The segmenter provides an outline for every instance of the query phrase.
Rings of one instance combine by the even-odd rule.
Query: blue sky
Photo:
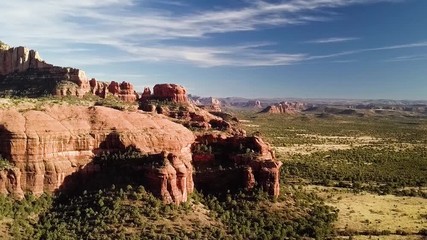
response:
[[[158,0],[37,0],[0,1],[0,39],[12,46],[22,45],[38,50],[44,60],[55,65],[76,67],[85,70],[88,76],[102,80],[131,81],[140,92],[144,87],[166,82],[182,84],[193,94],[203,96],[280,97],[382,99],[427,99],[427,0],[220,0],[212,1],[190,0],[186,1]]]

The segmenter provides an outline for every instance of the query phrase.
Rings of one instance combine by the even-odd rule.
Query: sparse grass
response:
[[[359,193],[355,193],[350,189],[343,189],[313,186],[309,186],[306,188],[321,196],[327,204],[337,208],[340,212],[336,226],[337,230],[343,234],[351,233],[356,235],[365,232],[372,232],[376,231],[382,235],[385,233],[403,235],[404,233],[411,234],[418,234],[420,230],[427,225],[427,218],[422,217],[427,213],[427,199],[416,197],[401,197],[390,195],[379,196],[374,194],[363,192]]]
[[[427,187],[427,118],[417,117],[364,117],[346,116],[334,117],[327,119],[319,118],[313,115],[298,116],[294,117],[277,115],[264,115],[249,113],[240,113],[240,118],[247,119],[241,124],[249,132],[259,132],[271,142],[276,151],[278,157],[284,162],[283,175],[288,177],[303,178],[318,184],[343,186],[379,192],[384,194],[392,192],[401,195],[416,195],[427,196],[424,191],[412,190],[401,190],[405,187]]]

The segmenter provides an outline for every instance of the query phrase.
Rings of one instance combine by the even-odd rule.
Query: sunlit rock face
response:
[[[181,202],[186,201],[188,193],[193,191],[191,157],[191,145],[194,141],[193,133],[181,125],[172,122],[160,115],[147,114],[140,112],[125,112],[103,107],[57,106],[42,111],[30,110],[22,113],[12,109],[0,111],[0,154],[11,162],[16,168],[3,171],[0,177],[0,192],[20,196],[25,192],[30,192],[36,195],[60,189],[67,177],[78,171],[91,171],[86,167],[92,160],[94,156],[103,152],[113,152],[125,149],[130,146],[144,153],[151,154],[158,154],[165,151],[169,153],[167,165],[157,169],[153,169],[151,174],[147,174],[147,180],[157,181],[157,189],[151,189],[154,193],[158,192],[160,197],[167,202]]]

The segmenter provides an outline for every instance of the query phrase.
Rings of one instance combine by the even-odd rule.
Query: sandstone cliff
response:
[[[90,163],[94,156],[103,152],[119,150],[132,146],[144,153],[155,154],[164,151],[172,153],[171,163],[168,167],[152,170],[156,172],[153,177],[149,177],[154,184],[160,187],[161,197],[167,202],[173,201],[178,202],[186,201],[187,193],[193,190],[190,146],[194,141],[194,135],[188,130],[182,126],[174,123],[159,115],[144,114],[139,112],[125,112],[103,107],[70,107],[56,106],[43,111],[34,111],[18,112],[12,109],[0,112],[0,154],[16,166],[17,170],[9,170],[0,174],[0,192],[21,196],[23,192],[29,192],[38,195],[45,191],[51,192],[61,187],[66,177],[75,172],[83,170],[90,171],[86,166]],[[152,192],[158,192],[157,188]]]

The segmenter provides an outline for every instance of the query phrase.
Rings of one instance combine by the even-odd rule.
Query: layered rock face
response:
[[[306,109],[306,105],[304,103],[296,102],[282,102],[267,107],[260,112],[264,113],[281,114],[295,114]]]
[[[279,183],[281,162],[276,160],[273,151],[260,137],[230,136],[222,134],[209,134],[207,135],[199,136],[193,146],[194,153],[193,154],[193,164],[199,172],[195,179],[196,185],[198,184],[207,186],[213,184],[215,181],[220,182],[219,187],[234,185],[234,188],[238,188],[243,187],[247,189],[251,189],[258,185],[262,187],[272,196],[278,196],[280,192],[280,185]],[[210,174],[203,171],[203,165],[209,169],[220,163],[222,169],[226,169],[222,177],[215,180],[217,174]],[[200,148],[205,149],[200,152]]]
[[[105,97],[110,93],[124,101],[133,102],[137,100],[138,96],[130,83],[124,82],[120,84],[114,81],[110,83],[98,82],[94,79],[89,81],[84,71],[77,69],[60,67],[49,64],[42,60],[37,52],[24,47],[11,48],[5,44],[0,49],[0,95],[22,96],[37,97],[44,95],[69,96],[76,96],[81,97],[88,93],[92,93],[101,97]]]
[[[71,95],[82,96],[91,89],[85,73],[78,69],[57,67],[47,63],[42,60],[37,52],[23,47],[7,48],[0,50],[0,90],[3,92],[7,91],[11,95],[28,95],[32,97],[46,94],[65,95]]]
[[[123,101],[130,102],[135,102],[139,97],[137,93],[135,91],[132,84],[129,83],[124,81],[120,84],[114,81],[113,81],[109,84],[108,88],[109,92]]]
[[[49,68],[53,67],[53,65],[45,63],[39,56],[38,52],[22,47],[13,48],[7,47],[2,48],[4,49],[0,49],[0,75],[5,75],[16,72],[23,72],[29,69],[36,69]]]
[[[193,191],[191,160],[191,145],[194,141],[194,135],[188,130],[182,126],[174,123],[159,115],[144,114],[139,112],[125,112],[103,107],[70,107],[56,106],[44,111],[34,111],[18,112],[12,109],[0,111],[0,154],[17,167],[13,170],[4,170],[0,175],[0,192],[21,196],[23,192],[30,192],[36,195],[46,192],[52,192],[61,187],[68,176],[78,171],[89,172],[94,169],[87,166],[94,156],[107,151],[110,152],[132,146],[144,153],[155,154],[165,151],[171,153],[169,164],[163,168],[156,169],[143,173],[160,189],[152,189],[153,193],[160,192],[159,196],[166,202],[181,202],[186,201],[187,193]]]

